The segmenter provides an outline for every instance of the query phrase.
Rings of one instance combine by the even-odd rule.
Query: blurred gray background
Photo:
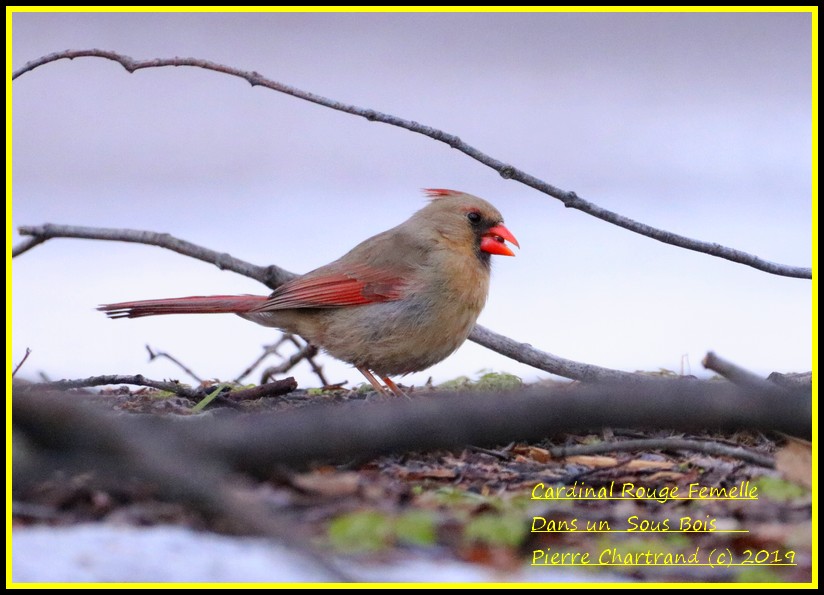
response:
[[[399,223],[424,204],[421,187],[454,188],[482,196],[498,206],[522,247],[516,258],[495,258],[491,295],[479,323],[560,356],[626,370],[664,368],[704,375],[699,362],[709,348],[760,374],[811,369],[811,282],[781,277],[646,239],[570,209],[430,139],[265,90],[228,76],[192,68],[149,69],[130,74],[113,62],[92,58],[51,63],[13,82],[13,226],[58,223],[163,231],[255,263],[304,272],[333,260],[361,240]],[[611,210],[664,229],[748,251],[767,259],[802,267],[811,265],[811,16],[805,14],[13,14],[13,68],[58,49],[111,49],[137,58],[198,57],[246,69],[314,93],[440,127],[498,158]],[[274,331],[231,316],[187,316],[111,321],[93,308],[100,303],[144,298],[267,292],[259,283],[156,247],[75,240],[52,240],[13,261],[13,362],[19,362],[27,346],[34,350],[20,376],[80,377],[114,373],[142,373],[152,378],[185,377],[170,362],[148,362],[144,344],[170,352],[206,378],[232,379],[277,337]],[[488,369],[515,373],[530,381],[549,376],[467,342],[453,357],[403,383],[438,382]],[[329,381],[362,382],[359,372],[326,358]],[[319,384],[304,362],[294,373],[305,387]]]

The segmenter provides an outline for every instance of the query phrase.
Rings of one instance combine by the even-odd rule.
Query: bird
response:
[[[379,394],[388,394],[375,376],[380,377],[395,396],[405,394],[390,377],[424,370],[448,357],[468,338],[488,298],[492,255],[515,256],[507,241],[520,248],[518,241],[504,224],[501,213],[484,199],[457,190],[423,189],[429,202],[403,223],[361,242],[339,259],[281,284],[269,296],[245,295],[196,296],[103,304],[96,308],[114,319],[174,314],[233,313],[245,319],[300,336],[339,360],[349,363],[359,370]]]

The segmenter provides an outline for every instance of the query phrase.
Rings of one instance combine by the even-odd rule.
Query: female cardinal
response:
[[[353,364],[381,394],[385,391],[373,374],[380,376],[395,394],[403,394],[388,375],[405,374],[425,369],[453,353],[468,337],[486,301],[490,275],[490,254],[515,256],[505,241],[520,245],[503,223],[501,214],[488,202],[472,195],[447,189],[426,189],[431,202],[399,226],[365,240],[339,259],[285,283],[268,296],[201,296],[105,304],[97,308],[113,318],[190,313],[233,313],[262,325],[275,327],[300,336],[339,359]]]

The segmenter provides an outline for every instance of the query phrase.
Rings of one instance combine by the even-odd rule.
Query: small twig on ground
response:
[[[157,358],[164,357],[170,360],[199,383],[204,381],[189,368],[171,355],[165,352],[155,352],[149,345],[145,345],[146,348],[149,354],[149,362]]]
[[[765,391],[775,391],[776,385],[745,369],[716,355],[713,351],[709,351],[702,361],[703,366],[708,369],[713,370],[733,383],[742,387]]]
[[[54,381],[32,384],[29,388],[64,390],[95,386],[125,384],[150,387],[174,393],[189,399],[198,399],[202,397],[194,390],[175,381],[162,381],[152,380],[139,375],[103,375],[80,379]]]
[[[289,337],[294,344],[301,350],[307,348],[305,357],[311,366],[313,371],[318,377],[322,387],[329,386],[329,383],[322,370],[322,366],[317,363],[314,358],[318,353],[318,348],[315,346],[308,343],[303,347],[294,335],[289,335]]]
[[[30,348],[27,347],[25,353],[25,354],[20,362],[15,367],[12,373],[12,379],[16,374],[17,372],[22,366],[25,362],[29,356],[31,352]]]
[[[497,450],[489,449],[472,445],[470,445],[466,448],[472,452],[484,454],[497,458],[497,459],[506,461],[512,459],[511,454]]]
[[[233,380],[237,383],[242,383],[245,378],[254,371],[254,370],[264,359],[270,355],[279,355],[277,350],[283,343],[287,341],[287,335],[283,334],[276,343],[264,346],[261,355]]]
[[[224,396],[230,400],[235,401],[259,399],[260,398],[281,396],[289,393],[293,391],[297,388],[297,383],[293,376],[282,379],[273,381],[255,387],[228,392]]]
[[[758,453],[739,447],[732,447],[716,442],[697,440],[670,438],[653,438],[611,442],[603,442],[595,444],[578,445],[565,447],[561,446],[548,449],[553,458],[562,458],[572,456],[603,454],[612,452],[662,450],[668,451],[679,450],[690,450],[712,455],[733,457],[763,467],[774,468],[775,462],[772,457]]]
[[[301,361],[307,359],[314,368],[318,368],[316,374],[320,368],[310,359],[319,352],[316,347],[310,344],[302,344],[291,335],[286,335],[285,339],[295,344],[299,350],[282,363],[276,366],[272,366],[263,371],[261,378],[261,385],[269,382],[271,378],[279,374],[283,374],[291,369]],[[318,375],[321,378],[322,386],[327,385],[321,371]]]

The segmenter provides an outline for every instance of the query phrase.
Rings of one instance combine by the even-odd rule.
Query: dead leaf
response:
[[[654,469],[667,470],[672,469],[674,465],[672,462],[664,461],[653,461],[637,459],[633,459],[625,464],[623,467],[630,470],[650,470]]]
[[[618,463],[617,459],[613,457],[599,456],[590,456],[585,455],[579,456],[566,457],[565,461],[568,463],[578,464],[596,468],[611,467],[616,466]]]
[[[332,497],[340,497],[353,495],[358,492],[359,484],[359,474],[355,472],[325,473],[312,472],[298,475],[291,478],[292,485],[306,492],[323,496]]]
[[[455,478],[457,474],[453,469],[441,468],[432,468],[428,469],[406,470],[400,470],[399,476],[406,479],[414,480],[426,478],[449,479]]]
[[[681,483],[687,474],[669,471],[662,471],[653,474],[646,478],[646,481],[651,484],[664,482],[671,483]]]
[[[802,485],[808,489],[812,489],[812,469],[811,442],[790,436],[786,436],[787,443],[777,451],[775,456],[776,462],[776,468],[781,474],[784,479]]]
[[[520,445],[513,447],[512,452],[518,455],[522,455],[528,458],[541,463],[546,463],[552,458],[550,452],[546,449],[540,447],[528,445]]]

